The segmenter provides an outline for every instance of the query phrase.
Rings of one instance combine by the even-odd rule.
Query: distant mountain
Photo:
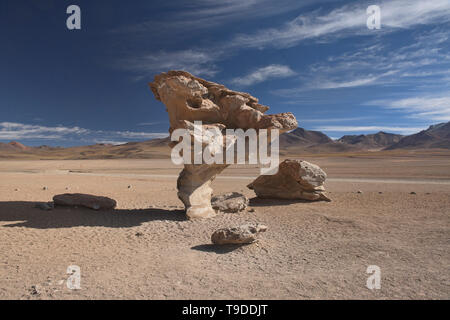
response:
[[[305,152],[317,153],[324,152],[337,152],[354,151],[358,149],[350,145],[335,141],[320,131],[312,131],[301,128],[298,128],[294,130],[280,135],[280,150],[288,153]]]
[[[403,149],[420,149],[437,148],[450,149],[450,121],[446,123],[442,123],[430,126],[429,128],[418,133],[406,136],[401,139],[396,143],[386,148],[386,150]]]
[[[400,141],[403,137],[403,135],[381,132],[381,131],[375,134],[361,135],[346,135],[342,137],[338,140],[339,142],[355,146],[365,150],[378,149],[382,149],[390,146]]]
[[[0,151],[22,151],[29,150],[30,148],[18,142],[14,141],[7,143],[0,143]]]
[[[113,159],[134,158],[139,159],[166,158],[170,157],[170,149],[168,145],[169,137],[162,139],[156,139],[140,142],[131,142],[120,145],[104,144],[99,144],[66,148],[45,146],[35,147],[27,147],[23,148],[15,144],[7,143],[9,144],[0,143],[0,159],[56,159],[67,160],[90,159]]]
[[[310,131],[299,127],[293,131],[285,133],[280,136],[280,146],[281,148],[293,146],[293,145],[298,146],[308,146],[316,144],[321,144],[333,142],[333,140],[323,133],[319,131]]]
[[[412,135],[404,136],[382,132],[365,135],[346,135],[336,141],[319,131],[312,131],[301,128],[280,135],[280,152],[283,156],[312,153],[310,154],[331,153],[403,149],[428,149],[433,148],[450,149],[450,122],[430,126],[428,129]],[[100,144],[67,148],[43,146],[37,147],[28,147],[18,142],[0,143],[0,159],[111,159],[134,158],[139,159],[166,158],[170,157],[169,137],[139,142],[130,142],[122,145]]]

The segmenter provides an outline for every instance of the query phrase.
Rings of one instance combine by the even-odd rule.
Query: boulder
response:
[[[258,240],[258,237],[260,233],[264,232],[268,229],[267,226],[259,224],[246,224],[237,227],[227,228],[223,228],[216,231],[212,234],[211,239],[212,243],[217,244],[245,244],[252,243]]]
[[[211,202],[213,209],[228,213],[235,213],[246,209],[249,203],[249,199],[244,195],[240,193],[236,192],[231,192],[222,195],[214,196],[211,200]]]
[[[317,165],[301,160],[290,160],[288,159],[280,163],[278,172],[274,175],[261,175],[246,187],[253,190],[259,198],[270,198],[296,200],[304,200],[313,201],[320,200],[331,201],[324,193],[325,189],[323,185],[326,178],[326,173]]]
[[[63,194],[54,196],[53,199],[55,205],[64,206],[79,206],[88,208],[96,210],[101,210],[114,209],[117,205],[116,201],[110,198],[101,196],[97,196],[86,194],[70,194],[66,193],[68,194]]]
[[[223,132],[227,129],[279,129],[280,133],[295,129],[298,125],[293,113],[284,113],[273,115],[264,114],[269,108],[258,103],[258,99],[246,93],[229,90],[225,86],[196,77],[185,71],[170,71],[155,76],[154,81],[149,85],[156,99],[164,103],[168,113],[170,126],[169,131],[171,136],[176,129],[184,129],[188,131],[192,141],[204,141],[202,137],[198,137],[194,125],[194,121],[203,121],[202,128],[213,129]],[[199,163],[184,163],[184,167],[177,181],[178,196],[185,206],[187,216],[191,219],[213,217],[216,213],[211,204],[211,197],[212,193],[211,182],[230,164],[204,163],[202,158]],[[224,135],[224,141],[232,141],[233,137]],[[169,143],[173,149],[178,142]],[[211,155],[218,154],[216,149]]]

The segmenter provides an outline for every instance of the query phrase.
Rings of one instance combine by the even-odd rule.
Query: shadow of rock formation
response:
[[[156,208],[142,209],[116,209],[97,211],[80,207],[76,208],[72,207],[54,207],[56,208],[47,212],[35,207],[36,202],[27,202],[20,201],[16,202],[0,202],[0,223],[11,221],[13,223],[4,225],[2,227],[22,227],[40,229],[63,228],[67,228],[83,226],[88,227],[95,227],[100,226],[110,228],[125,228],[138,226],[145,222],[169,220],[170,221],[183,221],[187,220],[184,210],[168,210]]]

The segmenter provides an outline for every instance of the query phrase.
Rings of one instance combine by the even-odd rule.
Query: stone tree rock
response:
[[[170,127],[168,132],[172,135],[175,130],[179,128],[188,129],[192,137],[196,139],[193,122],[202,121],[204,127],[212,127],[223,132],[226,129],[279,129],[280,133],[297,128],[297,121],[292,113],[285,113],[273,115],[264,114],[269,108],[258,103],[258,99],[246,93],[229,90],[225,86],[198,78],[185,71],[170,71],[155,76],[154,81],[149,84],[156,99],[164,103],[169,116]],[[188,218],[203,218],[212,216],[216,213],[211,206],[211,198],[212,190],[210,186],[216,175],[224,170],[229,164],[186,164],[177,181],[178,196],[185,206]],[[170,147],[175,147],[176,143],[171,143]]]
[[[294,200],[296,199],[313,201],[320,200],[331,201],[324,193],[325,189],[323,185],[326,178],[326,173],[318,166],[305,161],[297,160],[290,160],[288,159],[280,163],[278,172],[274,175],[261,175],[250,184],[247,187],[255,192],[258,197],[263,198],[273,198]]]

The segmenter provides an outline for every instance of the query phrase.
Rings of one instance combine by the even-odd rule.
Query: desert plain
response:
[[[308,202],[259,199],[246,186],[260,173],[256,166],[230,166],[213,183],[214,195],[237,190],[250,198],[250,206],[246,211],[238,213],[219,213],[214,219],[188,220],[176,192],[176,179],[181,167],[174,166],[169,159],[63,160],[0,160],[0,299],[450,299],[450,153],[446,151],[432,152],[386,152],[290,156],[317,164],[329,175],[325,185],[331,202]],[[35,207],[37,202],[51,201],[54,195],[68,192],[107,196],[119,202],[116,209],[103,211],[59,206],[47,212]],[[269,227],[257,243],[243,246],[218,246],[211,244],[210,235],[218,228],[239,225],[248,222],[261,223]],[[81,288],[74,291],[66,286],[67,268],[73,264],[81,269]],[[369,290],[366,285],[369,265],[377,265],[381,271],[381,289]]]

